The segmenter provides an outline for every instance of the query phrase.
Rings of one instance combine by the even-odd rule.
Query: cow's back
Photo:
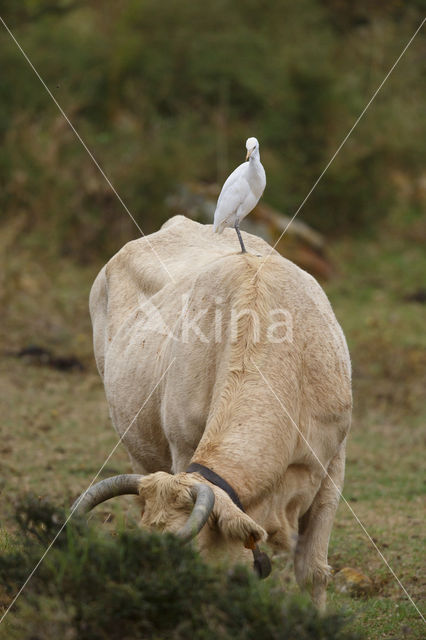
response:
[[[127,447],[137,447],[137,437],[153,438],[153,433],[161,432],[161,446],[163,450],[175,440],[186,443],[188,451],[196,447],[208,421],[214,421],[217,408],[242,371],[256,373],[255,366],[280,389],[289,411],[307,425],[313,414],[328,418],[350,406],[350,365],[345,340],[324,292],[311,276],[272,250],[270,246],[258,237],[245,234],[244,239],[250,255],[237,254],[235,232],[228,228],[221,237],[214,234],[210,225],[201,225],[178,215],[167,222],[159,232],[129,243],[109,261],[94,283],[90,301],[96,360],[104,380],[113,420],[121,434],[145,401],[144,425],[139,424]],[[277,342],[272,323],[283,318],[287,321],[285,341]],[[251,311],[259,318],[261,336],[256,336],[256,322]],[[231,313],[241,317],[232,326]],[[197,313],[201,319],[191,323]]]

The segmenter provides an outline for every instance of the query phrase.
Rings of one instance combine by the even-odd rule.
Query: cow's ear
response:
[[[220,492],[222,495],[218,496],[218,492],[216,492],[216,501],[214,511],[218,527],[226,538],[233,540],[238,540],[245,544],[250,540],[256,543],[266,540],[267,536],[266,531],[251,518],[243,512],[232,502],[228,496]]]

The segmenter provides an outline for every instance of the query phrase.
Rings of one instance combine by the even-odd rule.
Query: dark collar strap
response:
[[[245,513],[244,509],[238,495],[231,485],[219,475],[207,467],[197,463],[191,463],[185,472],[190,473],[198,473],[203,476],[206,480],[225,491],[236,506]],[[254,564],[254,568],[261,579],[267,577],[271,572],[271,562],[267,554],[261,551],[256,543],[252,549]]]
[[[204,478],[213,484],[217,486],[226,492],[230,498],[234,503],[241,511],[245,512],[241,502],[237,493],[229,483],[216,473],[207,467],[203,465],[196,463],[191,463],[187,469],[187,473],[192,473],[196,472],[201,474]]]

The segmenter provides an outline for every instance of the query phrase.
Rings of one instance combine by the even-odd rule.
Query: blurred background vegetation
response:
[[[3,17],[146,233],[154,231],[169,215],[165,200],[184,181],[221,182],[244,155],[244,141],[250,134],[259,137],[268,183],[265,200],[288,215],[295,211],[417,26],[426,10],[425,0],[398,1],[290,0],[218,0],[210,4],[183,0],[59,1],[43,0],[3,1]],[[26,241],[47,252],[71,253],[75,259],[86,261],[99,254],[106,258],[136,232],[130,220],[4,28],[0,34],[2,77],[0,88],[0,166],[2,181],[0,207],[2,219],[20,219]],[[424,157],[426,145],[426,120],[424,116],[425,39],[422,33],[340,154],[302,211],[302,217],[318,229],[331,234],[354,233],[379,224],[402,191],[411,216],[416,215],[425,192]]]
[[[262,202],[292,216],[426,14],[426,0],[218,0],[206,4],[189,0],[2,0],[2,16],[145,233],[154,232],[170,215],[169,200],[184,184],[219,185],[244,156],[244,140],[252,134],[259,138],[268,183]],[[127,241],[139,236],[138,230],[2,25],[0,25],[0,392],[3,412],[0,424],[0,546],[15,530],[10,495],[32,490],[66,507],[86,487],[117,440],[109,422],[102,385],[94,366],[87,301],[91,284],[101,265]],[[348,339],[353,363],[354,421],[349,445],[345,495],[414,599],[419,602],[426,591],[420,574],[424,552],[419,535],[423,489],[419,451],[424,441],[426,346],[425,284],[426,198],[426,40],[423,28],[297,217],[324,235],[334,273],[323,284]],[[423,638],[423,624],[344,506],[340,506],[329,552],[332,568],[355,567],[370,575],[374,588],[368,600],[354,600],[331,587],[331,605],[356,613],[356,626],[375,639],[386,637]],[[129,471],[126,454],[118,448],[104,474]],[[292,240],[287,233],[280,248],[286,256]],[[72,356],[69,367],[58,366],[58,356]],[[43,347],[38,356],[25,349],[29,344]],[[0,605],[6,607],[11,594],[5,595]]]

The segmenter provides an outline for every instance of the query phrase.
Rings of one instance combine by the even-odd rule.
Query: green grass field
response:
[[[424,480],[421,473],[425,415],[422,399],[425,383],[425,306],[404,299],[420,287],[426,266],[419,235],[412,232],[422,223],[417,219],[391,225],[385,236],[338,241],[330,249],[339,274],[325,287],[348,339],[354,366],[354,422],[348,448],[345,497],[417,605],[424,610],[425,583],[422,526],[424,519]],[[5,262],[1,265],[0,294],[2,310],[0,374],[2,417],[0,424],[1,483],[0,504],[1,520],[0,547],[6,549],[14,532],[12,512],[17,497],[29,491],[52,500],[66,507],[92,480],[117,441],[108,414],[103,388],[93,362],[87,302],[89,290],[99,265],[79,267],[66,258],[58,262],[37,257],[31,248],[16,248],[16,234],[12,227],[3,237]],[[329,589],[329,607],[353,614],[353,625],[373,640],[384,638],[423,638],[425,633],[423,622],[345,504],[340,504],[330,546],[330,563],[335,571],[350,566],[371,577],[374,592],[367,598],[355,598],[339,593],[332,584]],[[31,343],[49,347],[57,354],[75,354],[85,366],[85,372],[60,372],[7,354]],[[131,470],[124,448],[119,446],[102,471],[101,477]],[[297,590],[286,567],[283,582],[290,591]],[[131,500],[124,500],[127,511],[137,517]],[[110,512],[109,506],[100,510],[100,519]],[[7,606],[8,599],[0,593],[0,605]]]

